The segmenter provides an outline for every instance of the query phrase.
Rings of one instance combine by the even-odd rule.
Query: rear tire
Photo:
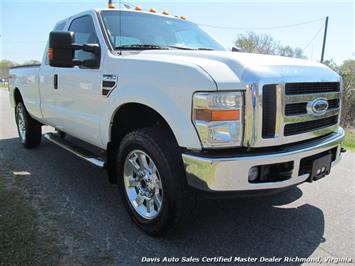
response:
[[[41,128],[42,125],[37,121],[32,118],[27,111],[23,103],[19,102],[16,106],[15,111],[15,116],[19,137],[21,142],[24,146],[26,148],[35,148],[39,146],[41,142],[42,133]]]
[[[134,131],[125,136],[122,141],[118,153],[116,167],[121,198],[132,220],[143,230],[148,234],[154,236],[159,236],[171,231],[183,222],[191,205],[190,189],[187,185],[180,151],[174,139],[166,130],[159,128],[147,128]]]

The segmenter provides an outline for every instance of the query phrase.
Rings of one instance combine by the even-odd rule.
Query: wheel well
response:
[[[122,105],[116,113],[112,121],[111,134],[111,142],[119,144],[125,135],[132,131],[142,128],[151,127],[161,127],[166,128],[168,133],[176,140],[172,130],[164,118],[157,112],[151,108],[142,104],[132,103]]]
[[[176,139],[170,127],[164,118],[157,112],[151,108],[142,104],[133,103],[129,103],[124,105],[116,112],[112,121],[111,128],[111,140],[107,146],[107,162],[108,174],[110,183],[117,183],[117,177],[115,165],[117,150],[124,136],[133,131],[141,128],[152,127],[160,127],[165,128],[169,138],[169,136],[177,143]]]
[[[14,96],[15,104],[16,106],[19,102],[23,102],[22,96],[18,88],[17,87],[14,91]]]

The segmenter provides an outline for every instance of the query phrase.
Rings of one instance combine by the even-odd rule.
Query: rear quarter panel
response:
[[[15,96],[15,91],[17,88],[20,92],[27,110],[33,118],[41,119],[40,100],[40,95],[38,83],[38,77],[40,66],[34,66],[18,67],[10,69],[10,82],[9,86],[10,90],[10,99],[13,106],[15,106],[15,101],[14,94]]]

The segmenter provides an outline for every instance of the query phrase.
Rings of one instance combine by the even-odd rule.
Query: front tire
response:
[[[15,116],[17,127],[18,132],[21,143],[23,144],[25,148],[35,148],[39,146],[41,142],[41,138],[42,134],[41,129],[41,124],[37,121],[32,118],[28,113],[23,103],[19,102],[16,106],[15,111]]]
[[[189,189],[187,186],[180,152],[175,140],[166,130],[159,128],[145,128],[129,133],[122,141],[118,152],[117,169],[119,176],[119,184],[120,194],[124,204],[130,216],[135,223],[148,234],[154,236],[162,235],[172,230],[181,224],[191,203],[188,203],[190,196]]]

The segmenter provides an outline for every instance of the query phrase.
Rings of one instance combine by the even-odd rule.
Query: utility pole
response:
[[[323,43],[322,50],[321,59],[321,63],[323,62],[324,58],[325,47],[326,43],[327,32],[328,26],[328,22],[329,18],[327,15],[325,22],[325,27],[324,32]]]

